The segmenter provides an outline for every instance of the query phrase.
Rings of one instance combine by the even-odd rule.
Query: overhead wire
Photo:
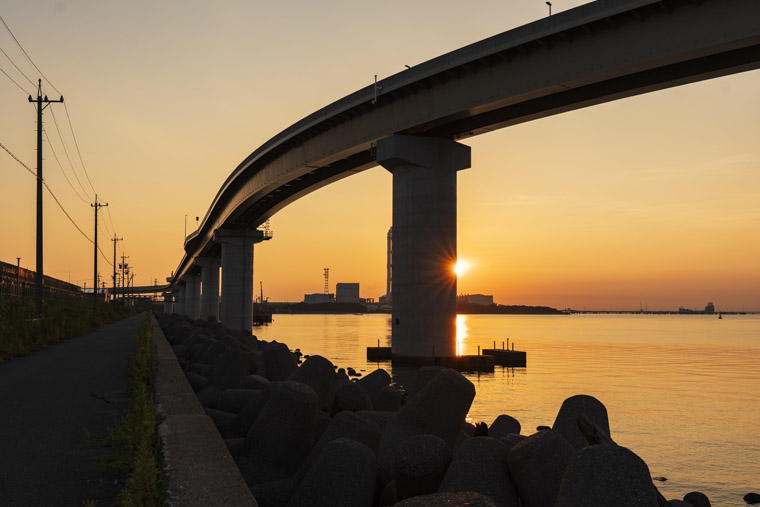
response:
[[[12,38],[19,49],[26,59],[39,74],[53,89],[57,93],[62,96],[62,94],[37,66],[25,50],[15,35],[0,14],[0,21]],[[97,194],[84,164],[80,149],[78,145],[66,103],[64,101],[64,107],[72,136],[84,174],[90,187],[95,195]],[[48,185],[47,182],[42,179],[43,184],[61,209],[67,217],[82,235],[89,241],[94,244],[93,240],[87,236],[71,217],[57,198]],[[73,172],[77,180],[85,195],[88,193],[79,179],[70,158],[53,110],[51,109],[55,125]],[[0,144],[2,148],[33,175],[37,178],[38,176],[25,164],[8,149],[4,145]],[[13,61],[3,50],[3,53],[20,73],[34,86],[34,83]],[[1,72],[26,94],[29,93],[11,77],[4,69],[0,68]],[[113,266],[112,262],[106,257],[98,245],[97,249],[109,265]],[[110,214],[108,210],[108,217],[114,230],[113,223]],[[48,143],[52,151],[52,145],[47,135]],[[63,172],[62,166],[56,156],[59,166]],[[74,188],[70,181],[66,178],[70,185]]]
[[[19,84],[1,67],[0,68],[0,72],[1,72],[13,83],[24,92],[25,96],[29,92],[25,89]]]
[[[114,236],[116,235],[115,232],[116,229],[113,223],[109,208],[106,208],[106,213],[108,217],[109,223],[110,221],[111,228],[114,232]]]
[[[11,63],[26,80],[33,86],[35,86],[35,83],[21,70],[6,52],[1,48],[0,47],[0,52],[2,52]]]
[[[62,145],[71,170],[85,195],[87,194],[87,190],[83,185],[76,172],[75,165],[72,161],[67,148],[63,135],[59,127],[53,108],[51,112],[58,135]],[[83,200],[86,204],[91,202],[88,199],[84,198],[76,191],[66,175],[55,152],[49,137],[47,134],[47,130],[45,128],[46,138],[51,149],[67,181],[79,198]],[[111,234],[110,230],[106,232],[109,237]],[[107,228],[107,224],[105,224],[106,230]]]
[[[95,190],[91,182],[78,145],[67,106],[67,105],[64,101],[64,109],[66,113],[70,129],[79,158],[83,171],[92,190],[95,192]]]
[[[89,200],[82,196],[76,189],[71,182],[63,169],[59,159],[51,142],[48,136],[46,134],[45,138],[48,144],[48,145],[52,152],[60,170],[72,190],[79,199],[86,203],[89,203]]]
[[[42,178],[41,182],[64,214],[85,239],[87,239],[90,243],[94,245],[94,241],[89,237],[69,214],[45,180]],[[40,179],[35,172],[31,169],[4,145],[0,142],[0,146],[15,160],[37,179]],[[105,261],[113,267],[112,263],[105,255],[98,245],[98,250]]]
[[[56,129],[70,167],[80,187],[86,196],[88,192],[83,185],[77,174],[74,166],[69,155],[68,150],[61,131],[58,124],[53,108],[50,108],[50,112],[51,112]]]
[[[15,160],[20,164],[36,178],[37,178],[37,174],[31,169],[23,162],[17,157],[4,145],[0,142],[0,146],[4,150]]]
[[[11,36],[18,47],[27,60],[37,71],[48,84],[60,95],[62,95],[56,88],[47,78],[28,55],[16,37],[10,29],[4,19],[0,15],[0,20],[5,27],[8,32]]]

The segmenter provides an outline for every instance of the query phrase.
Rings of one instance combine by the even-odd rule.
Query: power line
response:
[[[28,55],[18,40],[8,26],[1,15],[0,20],[5,27],[8,32],[11,36],[20,50],[26,58],[30,64],[34,67],[50,86],[60,95],[62,95],[41,71]]]
[[[69,179],[66,173],[63,169],[59,159],[48,136],[46,134],[45,138],[52,152],[60,170],[72,190],[83,202],[88,203],[89,201],[80,194],[72,184]]]
[[[110,223],[111,227],[115,234],[115,230],[116,230],[111,217],[110,210],[109,208],[106,208],[106,215],[108,216],[108,220]]]
[[[104,223],[100,222],[99,222],[98,226],[101,233],[103,233],[109,236],[113,235],[113,234]]]
[[[37,177],[36,173],[17,157],[4,145],[0,142],[0,147],[6,151],[10,156],[20,164],[36,178],[38,178]]]
[[[34,82],[20,69],[6,52],[1,48],[0,49],[0,50],[6,57],[11,63],[28,82],[33,86],[34,86]]]
[[[19,49],[26,59],[32,66],[59,95],[63,95],[58,90],[33,61],[9,27],[5,21],[0,15],[0,21],[13,39]],[[70,114],[68,110],[67,103],[64,102],[64,107],[70,130],[84,175],[93,193],[98,194],[92,183],[85,165],[83,159],[73,127]],[[54,122],[71,167],[76,178],[85,195],[89,194],[79,180],[74,164],[71,161],[54,113],[53,114]],[[22,75],[34,86],[34,83],[15,63],[3,50],[3,53]],[[20,85],[8,74],[0,68],[4,74],[26,94],[28,92]],[[110,212],[107,207],[108,222],[110,222],[111,228],[115,231]]]
[[[42,77],[58,94],[62,96],[62,94],[44,74],[30,57],[3,18],[0,15],[0,21],[11,36],[19,49],[27,60]],[[82,167],[84,173],[90,187],[96,195],[97,193],[92,184],[85,166],[83,160],[73,128],[67,106],[64,102],[65,110],[72,135]],[[82,235],[92,243],[94,243],[81,229],[69,215],[55,196],[50,188],[44,180],[40,181],[48,190],[56,202],[67,217]],[[73,165],[70,159],[54,114],[53,115],[55,124],[59,134],[63,146],[70,163],[72,167],[72,171],[85,194],[87,193],[77,176]],[[33,174],[35,173],[30,169],[6,148],[2,147],[16,160],[20,163]],[[26,90],[22,87],[14,80],[4,70],[0,69],[10,80],[26,93]],[[6,56],[25,78],[34,84],[16,65],[6,53]],[[113,265],[103,253],[98,246],[98,249],[108,264]],[[48,144],[52,146],[48,137]]]
[[[95,190],[91,182],[82,157],[74,131],[71,120],[66,103],[64,103],[64,109],[66,113],[70,129],[79,158],[81,165],[88,182],[90,186],[94,193]]]
[[[0,67],[0,71],[12,82],[24,92],[24,94],[25,94],[29,93],[11,77],[5,70]]]
[[[51,112],[58,135],[63,147],[66,156],[73,173],[76,179],[85,195],[88,193],[84,186],[82,184],[76,172],[75,166],[72,162],[67,149],[62,133],[60,129],[53,109],[51,109]]]
[[[94,244],[94,242],[79,226],[69,214],[58,199],[46,181],[43,180],[42,183],[56,203],[60,208],[64,214],[85,239],[87,239],[90,243]],[[15,160],[36,178],[38,177],[33,170],[29,168],[26,164],[17,157],[4,145],[0,142],[0,146]],[[109,265],[114,266],[111,262],[105,255],[99,247],[98,249],[103,257]]]

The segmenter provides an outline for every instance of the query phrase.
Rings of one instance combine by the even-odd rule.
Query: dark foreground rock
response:
[[[552,430],[542,430],[516,444],[510,451],[507,458],[508,465],[523,507],[544,506],[553,506],[556,501],[562,481],[566,465],[574,450],[561,434]]]
[[[380,447],[379,458],[381,473],[385,481],[393,478],[396,457],[404,444],[410,437],[420,434],[430,434],[438,437],[445,442],[449,449],[453,448],[475,395],[475,389],[472,383],[459,373],[451,369],[445,369],[436,375],[401,409],[385,431]]]
[[[451,463],[452,457],[451,451],[444,441],[435,436],[427,434],[420,434],[412,437],[407,440],[397,456],[395,470],[396,486],[396,498],[400,500],[416,496],[430,494],[436,492]]]
[[[606,408],[598,399],[584,395],[571,396],[561,405],[552,428],[543,425],[532,435],[522,436],[520,422],[504,413],[488,427],[483,422],[477,426],[464,422],[476,393],[472,382],[456,371],[435,366],[420,368],[407,393],[391,383],[391,377],[382,369],[354,379],[324,357],[311,355],[299,366],[300,351],[291,352],[284,343],[260,341],[248,334],[225,330],[219,323],[189,322],[177,315],[163,316],[159,319],[190,382],[210,419],[215,423],[251,491],[261,507],[316,505],[345,506],[377,505],[426,506],[448,505],[527,507],[605,506],[612,505],[665,507],[671,505],[710,507],[709,499],[699,492],[690,493],[682,500],[665,501],[654,486],[646,464],[630,450],[617,446],[611,437]],[[746,503],[760,502],[760,495],[746,495]]]
[[[404,500],[400,502],[396,503],[394,507],[499,507],[498,503],[489,497],[480,493],[474,492],[441,492],[428,495],[420,496]]]
[[[460,492],[473,491],[478,492],[490,497],[500,505],[507,507],[518,507],[518,500],[516,490],[508,467],[507,458],[509,450],[501,441],[490,437],[472,438],[464,442],[458,450],[439,488],[439,492]]]
[[[556,504],[557,507],[567,507],[583,505],[624,505],[632,507],[658,507],[659,497],[652,483],[647,465],[635,454],[624,447],[605,445],[592,445],[575,452],[570,458],[565,471]]]
[[[519,435],[521,431],[521,425],[518,420],[506,414],[502,414],[497,417],[488,429],[488,436],[499,439],[509,434],[515,434]]]
[[[377,465],[376,456],[368,447],[351,439],[339,438],[328,443],[318,459],[308,472],[288,504],[289,507],[371,507],[373,503]]]
[[[591,422],[595,424],[610,437],[610,431],[607,412],[603,404],[594,397],[585,395],[577,395],[569,398],[564,401],[553,424],[552,429],[562,435],[567,442],[576,450],[578,450],[588,445],[588,441],[578,426],[578,417],[582,415],[586,416]]]
[[[684,496],[683,501],[690,504],[694,507],[711,507],[711,503],[706,495],[700,492],[690,492]]]

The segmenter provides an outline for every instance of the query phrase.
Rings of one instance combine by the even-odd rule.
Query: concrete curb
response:
[[[217,505],[258,506],[213,422],[204,411],[178,363],[175,355],[155,317],[151,314],[153,333],[157,356],[156,393],[157,412],[162,420],[159,426],[159,435],[161,439],[166,498],[165,505],[190,506],[212,506]]]

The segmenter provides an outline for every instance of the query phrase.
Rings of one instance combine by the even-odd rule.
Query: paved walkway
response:
[[[133,339],[145,321],[144,313],[104,327],[99,330],[37,352],[33,355],[0,363],[0,506],[82,505],[86,500],[95,500],[99,506],[114,504],[121,486],[115,483],[118,476],[102,464],[110,457],[110,451],[87,436],[105,437],[107,427],[113,423],[117,408],[96,396],[112,400],[124,406],[128,405],[127,383],[125,375],[129,356],[135,349]]]

